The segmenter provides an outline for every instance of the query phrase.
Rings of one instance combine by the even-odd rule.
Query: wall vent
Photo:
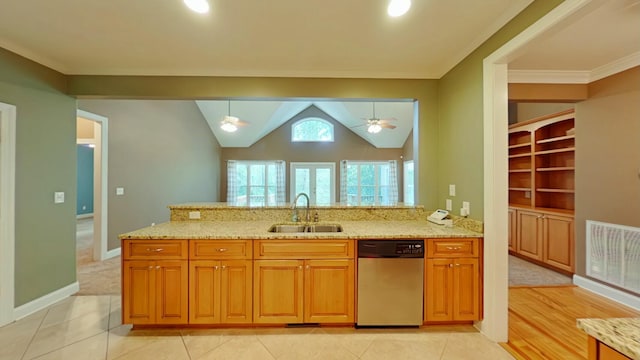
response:
[[[640,293],[640,228],[587,220],[586,225],[587,265],[587,276],[609,283],[636,293]]]

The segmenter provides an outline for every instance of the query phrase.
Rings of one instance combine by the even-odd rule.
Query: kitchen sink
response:
[[[282,224],[278,225],[273,225],[269,228],[268,232],[279,233],[329,233],[342,232],[342,226],[337,224],[316,224],[302,225],[294,224],[296,225],[288,224]]]

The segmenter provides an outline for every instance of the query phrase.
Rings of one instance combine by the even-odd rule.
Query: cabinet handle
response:
[[[306,269],[309,270],[310,269],[310,265],[306,265]]]
[[[149,270],[153,269],[153,266],[149,266],[148,269],[151,269]]]
[[[458,246],[447,246],[446,249],[449,250],[459,250],[462,248]]]
[[[301,264],[299,267],[298,265],[298,269],[301,270],[303,270],[301,269],[303,268]]]
[[[160,266],[156,266],[156,270],[159,270],[161,267]]]
[[[458,263],[456,263],[455,266],[458,267],[461,265]]]
[[[219,266],[215,265],[217,266],[214,266],[214,270],[218,270]]]
[[[450,263],[449,266],[451,269],[453,266],[453,264]]]
[[[226,270],[227,267],[225,266],[227,265],[223,265],[222,268],[222,270]]]
[[[219,252],[225,252],[228,250],[225,248],[220,248],[216,250]]]

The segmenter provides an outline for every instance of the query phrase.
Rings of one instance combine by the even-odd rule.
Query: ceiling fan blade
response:
[[[238,120],[234,122],[237,126],[245,126],[249,125],[249,123],[241,120]]]
[[[383,128],[391,129],[395,129],[396,127],[396,126],[391,124],[385,123],[380,123],[379,125]]]

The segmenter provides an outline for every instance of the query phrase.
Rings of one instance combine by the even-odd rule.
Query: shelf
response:
[[[523,188],[509,187],[508,190],[511,191],[532,191],[532,189],[530,188]]]
[[[534,154],[536,155],[542,155],[558,153],[567,152],[571,152],[575,151],[575,147],[570,147],[566,148],[556,149],[551,150],[539,151]]]
[[[535,190],[539,192],[558,193],[563,193],[572,194],[576,191],[572,189],[561,189],[543,188],[539,188]]]
[[[525,147],[530,147],[531,145],[531,144],[527,142],[527,143],[516,144],[508,146],[508,149],[513,149]]]
[[[531,156],[531,153],[525,153],[521,154],[509,155],[510,160],[512,158],[524,157],[528,157]]]
[[[545,168],[537,168],[536,171],[544,172],[551,171],[574,171],[575,169],[575,167],[549,167]]]
[[[536,141],[537,144],[541,144],[554,142],[558,141],[574,139],[575,137],[575,135],[565,135],[567,136],[553,137],[555,138],[544,139]]]
[[[509,170],[509,173],[530,173],[531,171],[531,169],[513,169]]]

